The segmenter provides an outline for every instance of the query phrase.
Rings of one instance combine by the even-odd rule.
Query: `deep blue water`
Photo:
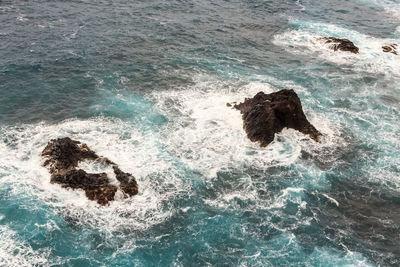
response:
[[[400,42],[400,3],[396,0],[376,0],[194,1],[7,1],[0,2],[0,266],[400,266],[400,56],[382,53],[381,45]],[[123,170],[134,174],[139,184],[140,194],[130,199],[118,200],[104,207],[86,199],[83,192],[68,191],[50,183],[48,171],[42,166],[41,151],[50,139],[64,136],[83,141],[98,153],[118,163]],[[260,91],[272,92],[281,89],[295,89],[302,101],[304,110],[309,119],[324,135],[322,143],[316,143],[299,133],[285,129],[266,149],[250,142],[243,131],[240,113],[225,106],[227,102],[240,101]],[[335,53],[314,40],[321,35],[348,38],[360,47],[360,54]]]

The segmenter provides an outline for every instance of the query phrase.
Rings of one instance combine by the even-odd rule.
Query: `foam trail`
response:
[[[322,195],[326,197],[328,199],[338,207],[339,206],[339,202],[335,199],[331,197],[324,193]]]

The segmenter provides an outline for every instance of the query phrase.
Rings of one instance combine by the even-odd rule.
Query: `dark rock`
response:
[[[323,37],[318,39],[322,41],[326,44],[329,44],[329,47],[335,51],[347,51],[352,53],[357,54],[359,53],[359,49],[358,47],[354,45],[354,43],[347,39],[343,39],[332,37]]]
[[[398,54],[397,50],[398,46],[397,44],[388,44],[390,45],[386,45],[382,46],[383,52],[390,53],[394,53],[392,54],[398,55]]]
[[[87,174],[84,170],[78,169],[80,170],[71,170],[63,174],[55,174],[51,176],[51,183],[56,183],[60,184],[65,188],[77,189],[81,189],[85,191],[87,197],[91,200],[96,200],[98,203],[103,205],[108,203],[110,201],[114,200],[114,196],[118,188],[114,185],[111,185],[107,176],[105,173]]]
[[[45,161],[44,166],[49,166],[50,170],[50,173],[64,173],[68,171],[76,168],[79,162],[86,159],[93,160],[100,158],[96,153],[88,148],[86,144],[82,144],[78,141],[74,141],[67,137],[64,138],[50,141],[42,152],[42,156],[49,158]]]
[[[122,191],[125,197],[138,194],[138,186],[136,180],[131,174],[121,171],[117,164],[104,157],[99,156],[86,145],[66,137],[67,138],[53,139],[50,141],[42,152],[42,156],[46,158],[44,166],[48,167],[51,174],[51,183],[59,183],[63,188],[80,189],[85,191],[87,197],[91,200],[95,200],[100,204],[104,205],[113,200],[118,188]],[[112,166],[116,178],[119,182],[119,186],[111,184],[109,178],[106,173],[88,173],[83,170],[77,168],[79,161],[88,160],[106,165]]]
[[[259,142],[262,147],[266,146],[274,140],[275,133],[280,132],[284,127],[292,128],[310,136],[314,141],[319,141],[321,134],[307,119],[302,109],[302,106],[299,98],[293,90],[281,90],[281,91],[269,94],[266,94],[262,92],[257,93],[254,97],[250,99],[246,98],[244,102],[239,104],[234,105],[234,108],[240,110],[242,117],[245,130],[249,139],[254,142]]]
[[[138,192],[138,186],[136,181],[133,176],[129,173],[122,172],[118,167],[114,165],[113,168],[116,178],[120,183],[120,187],[122,191],[130,196],[136,195]]]

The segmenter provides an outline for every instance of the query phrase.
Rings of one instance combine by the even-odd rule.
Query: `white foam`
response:
[[[399,5],[398,3],[397,8],[393,6],[389,7],[384,7],[384,11],[388,14],[395,18],[400,19],[400,10]]]
[[[0,149],[5,152],[0,155],[0,185],[10,186],[14,195],[28,195],[51,207],[60,214],[74,217],[78,223],[109,233],[123,229],[142,230],[163,222],[172,216],[175,212],[173,201],[178,195],[192,195],[190,183],[185,182],[186,169],[200,174],[211,186],[218,172],[233,169],[238,171],[249,168],[265,170],[273,166],[290,165],[298,160],[302,150],[317,150],[338,145],[338,128],[321,114],[312,113],[307,105],[302,105],[309,119],[325,134],[323,143],[317,143],[297,131],[284,129],[269,146],[262,148],[256,143],[249,141],[243,129],[240,112],[226,106],[227,102],[241,102],[246,97],[251,97],[261,90],[267,93],[279,90],[264,82],[241,82],[240,86],[232,86],[209,76],[197,76],[194,85],[183,92],[179,90],[158,92],[148,97],[157,104],[155,108],[168,117],[168,123],[153,132],[142,132],[136,125],[116,119],[99,118],[88,120],[71,119],[57,124],[42,123],[15,127],[3,127],[0,132]],[[49,183],[50,176],[46,168],[42,167],[43,159],[39,156],[49,139],[66,136],[84,142],[100,156],[104,156],[118,164],[123,171],[132,173],[137,179],[139,186],[139,194],[129,199],[116,196],[117,200],[104,207],[86,198],[83,191],[65,190],[58,185]],[[225,209],[240,209],[240,201],[245,201],[256,209],[275,209],[279,216],[279,209],[290,201],[297,204],[299,211],[306,208],[306,203],[303,199],[303,189],[290,188],[284,189],[276,199],[265,199],[258,194],[259,180],[257,185],[253,184],[253,178],[244,173],[238,176],[238,187],[220,191],[216,198],[204,198],[205,204]],[[102,165],[89,165],[81,163],[81,167],[90,172],[104,171]],[[125,244],[121,250],[132,251],[136,246],[133,241]],[[305,98],[310,96],[304,88],[296,87],[297,92],[301,91]],[[312,217],[297,223],[309,224]],[[315,176],[324,179],[323,170]],[[190,206],[179,210],[187,212]],[[289,83],[289,88],[295,85]]]
[[[296,168],[301,176],[297,180],[307,188],[326,188],[325,173],[316,166],[310,166],[300,160],[301,151],[305,150],[312,154],[319,153],[323,154],[338,146],[342,146],[345,141],[339,136],[341,129],[323,115],[311,111],[305,102],[314,102],[309,99],[303,102],[303,108],[309,119],[324,135],[321,143],[317,143],[298,131],[287,129],[276,135],[275,140],[266,147],[262,148],[258,143],[251,142],[247,137],[244,130],[240,112],[227,106],[226,103],[241,102],[247,97],[251,97],[260,91],[270,93],[278,90],[266,82],[251,82],[237,86],[225,84],[217,79],[209,76],[205,77],[200,75],[194,79],[196,83],[190,88],[185,88],[183,92],[179,90],[173,91],[156,92],[153,96],[157,105],[157,109],[170,119],[169,124],[163,131],[163,138],[167,150],[178,157],[184,164],[204,177],[209,187],[214,188],[213,184],[217,178],[217,173],[236,169],[239,173],[235,179],[235,188],[218,188],[216,196],[204,199],[206,204],[220,209],[238,209],[242,200],[255,209],[274,209],[279,213],[281,208],[287,205],[288,201],[296,203],[300,210],[305,209],[307,204],[303,197],[303,188],[285,188],[276,199],[266,199],[258,194],[260,187],[260,181],[255,185],[252,177],[246,174],[245,169],[250,167],[254,169],[265,170],[274,166],[287,166],[296,162]],[[287,88],[295,88],[297,92],[312,98],[308,90],[287,82]],[[312,216],[308,220],[296,223],[307,224],[311,222]]]
[[[158,105],[158,109],[171,119],[170,131],[165,131],[165,137],[167,148],[173,154],[177,155],[182,161],[192,169],[197,171],[210,178],[215,177],[218,170],[230,168],[240,169],[250,166],[254,168],[264,169],[279,165],[287,165],[294,162],[299,156],[303,145],[313,142],[306,136],[291,129],[284,129],[281,133],[277,134],[274,141],[265,148],[261,148],[258,143],[251,142],[247,137],[244,130],[240,112],[225,105],[229,102],[241,102],[247,97],[251,97],[260,91],[270,93],[278,90],[267,83],[257,82],[252,82],[237,88],[221,85],[210,77],[204,82],[200,76],[194,87],[186,89],[184,93],[178,90],[174,91],[157,92],[154,96]],[[325,120],[317,115],[312,117],[312,121]]]
[[[300,0],[296,0],[296,5],[299,6],[301,11],[302,11],[306,10],[305,6],[302,4]]]
[[[298,265],[310,267],[315,266],[327,266],[368,267],[374,266],[361,253],[350,251],[343,252],[339,250],[326,247],[316,247],[311,254],[305,254],[304,249],[299,240],[292,232],[285,232],[274,237],[258,247],[255,253],[252,250],[251,254],[242,256],[239,266],[272,266],[281,265],[298,266]],[[306,256],[303,260],[302,256]]]
[[[330,265],[337,266],[370,267],[375,266],[369,262],[366,257],[365,257],[360,253],[347,250],[344,255],[338,251],[330,248],[322,247],[316,247],[311,254],[307,263],[306,266],[326,266]]]
[[[21,14],[18,15],[17,18],[18,21],[25,22],[29,20],[25,17],[25,15],[21,13]]]
[[[281,208],[287,205],[287,202],[290,201],[298,204],[300,208],[305,208],[307,203],[303,200],[304,196],[304,188],[296,187],[289,187],[282,190],[280,195],[274,200],[274,203],[269,207],[274,208]]]
[[[384,53],[381,46],[396,43],[400,43],[400,39],[377,38],[335,25],[330,24],[294,20],[290,22],[295,25],[298,29],[288,31],[275,35],[272,43],[286,48],[289,52],[297,54],[304,54],[312,57],[316,57],[350,68],[355,68],[359,70],[374,73],[381,73],[399,76],[400,70],[400,63],[399,56],[389,53]],[[340,38],[346,38],[354,42],[355,45],[359,47],[359,54],[355,54],[348,52],[336,52],[329,48],[329,44],[325,44],[317,38],[329,36]]]
[[[119,186],[119,182],[116,178],[116,176],[113,169],[109,164],[105,165],[101,163],[97,162],[89,161],[83,161],[79,163],[77,168],[85,171],[88,173],[106,173],[110,183],[114,185]]]
[[[383,9],[385,13],[396,19],[400,19],[400,4],[397,0],[397,3],[396,0],[357,0],[371,6],[375,6],[379,7]]]
[[[266,170],[274,166],[287,166],[296,162],[296,169],[300,175],[296,180],[306,188],[327,188],[328,184],[325,180],[325,172],[312,165],[308,165],[299,160],[302,149],[312,154],[322,154],[321,158],[333,148],[343,145],[345,141],[340,136],[341,129],[322,114],[318,114],[309,110],[305,102],[312,102],[312,96],[306,90],[292,83],[285,83],[288,89],[294,88],[297,92],[311,98],[303,102],[303,108],[309,119],[324,135],[320,144],[316,142],[303,134],[292,129],[285,129],[277,135],[272,143],[263,148],[248,139],[244,130],[241,115],[239,111],[226,106],[226,103],[241,102],[247,97],[251,97],[260,91],[270,93],[278,90],[266,82],[257,81],[235,85],[226,84],[214,77],[200,75],[194,78],[195,84],[190,88],[185,88],[183,92],[179,90],[173,91],[156,92],[152,98],[157,104],[157,109],[169,119],[169,124],[162,132],[162,139],[169,153],[176,156],[188,167],[205,178],[212,188],[219,172],[227,172],[234,170],[240,174],[236,178],[237,187],[225,190],[219,189],[216,197],[208,198],[203,201],[208,205],[223,209],[237,209],[240,201],[257,203],[256,207],[261,208],[286,205],[288,194],[276,199],[264,199],[258,195],[259,181],[257,186],[253,184],[253,178],[247,175],[245,170],[249,168],[262,170]],[[299,205],[305,209],[306,202],[300,200]]]
[[[49,259],[50,249],[48,249],[37,251],[33,250],[29,245],[21,241],[18,241],[18,238],[15,232],[5,225],[0,225],[0,266],[49,266],[48,257]]]
[[[339,206],[339,202],[335,199],[331,197],[324,193],[322,195],[324,196],[338,207]]]
[[[243,175],[242,177],[238,177],[238,182],[237,180],[236,185],[233,189],[223,190],[219,187],[220,194],[219,192],[216,198],[207,198],[203,201],[208,205],[222,209],[232,209],[236,210],[242,208],[238,205],[238,201],[242,201],[246,202],[253,201],[260,201],[257,191],[257,187],[253,185],[251,177],[247,175]],[[209,187],[214,187],[212,179],[209,183]]]
[[[198,76],[194,87],[186,89],[184,95],[180,90],[159,92],[150,97],[156,102],[156,108],[169,118],[169,123],[155,132],[141,132],[136,125],[116,119],[99,118],[88,120],[71,119],[57,124],[41,123],[16,127],[3,127],[0,136],[0,147],[2,151],[0,165],[1,185],[12,185],[14,195],[27,194],[53,207],[61,213],[66,213],[76,217],[86,224],[109,231],[123,227],[143,229],[162,222],[174,214],[172,201],[177,194],[190,194],[190,183],[185,182],[185,169],[197,172],[207,179],[213,179],[219,171],[229,169],[257,168],[262,170],[272,166],[287,165],[296,161],[305,147],[329,146],[333,143],[316,144],[306,136],[293,130],[284,129],[267,148],[262,148],[256,143],[249,141],[243,129],[240,112],[226,106],[226,102],[243,101],[245,97],[251,97],[259,91],[268,93],[278,90],[263,82],[253,82],[237,87],[230,87],[208,76]],[[108,206],[102,207],[86,198],[82,190],[65,190],[58,185],[49,183],[50,177],[47,169],[40,166],[43,162],[40,154],[49,139],[65,136],[84,142],[100,156],[104,156],[118,164],[123,171],[131,173],[136,177],[139,185],[139,194],[129,199],[116,196],[117,200]],[[218,201],[223,205],[231,203],[236,199],[255,199],[257,196],[250,177],[243,176],[243,182],[248,186],[246,190],[240,189],[221,195]],[[332,126],[321,116],[311,116],[311,121],[328,127],[320,129],[330,138],[329,128]],[[90,165],[84,162],[79,166],[90,172],[107,171],[112,178],[113,173],[99,165]]]
[[[75,39],[80,30],[85,26],[80,26],[78,27],[75,29],[74,29],[73,33],[66,35],[65,34],[65,39],[68,41],[72,40],[70,39]]]
[[[61,214],[65,214],[76,217],[80,223],[106,231],[124,228],[139,230],[164,221],[174,213],[170,206],[175,195],[181,192],[191,192],[178,176],[182,175],[179,170],[172,168],[172,161],[161,154],[157,147],[157,138],[151,133],[144,135],[133,125],[117,120],[110,120],[103,118],[88,120],[69,120],[55,125],[42,123],[17,127],[8,127],[1,129],[0,138],[1,153],[0,164],[1,186],[8,186],[12,188],[12,195],[28,195],[52,207]],[[84,192],[79,190],[66,190],[55,184],[50,184],[50,176],[46,168],[40,166],[43,162],[40,154],[49,139],[66,136],[84,142],[99,155],[104,156],[117,163],[122,170],[134,174],[139,185],[139,194],[129,199],[121,199],[113,202],[107,206],[101,206],[85,197]]]

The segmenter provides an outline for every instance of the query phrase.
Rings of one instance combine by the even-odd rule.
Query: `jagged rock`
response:
[[[386,45],[382,46],[383,52],[392,53],[396,55],[398,55],[398,54],[397,50],[398,46],[397,44],[388,44],[390,45]]]
[[[118,188],[114,185],[111,185],[107,176],[107,174],[103,173],[90,174],[85,172],[85,171],[80,169],[78,170],[71,170],[63,174],[55,174],[51,176],[51,183],[56,183],[61,184],[62,187],[66,188],[77,189],[81,189],[85,191],[87,197],[91,200],[95,200],[100,204],[104,205],[113,200]]]
[[[79,162],[86,159],[91,160],[95,160],[100,157],[93,151],[88,148],[86,144],[82,144],[78,141],[71,140],[71,139],[67,137],[61,139],[51,140],[44,149],[41,155],[47,158],[43,166],[48,166],[50,173],[58,173],[62,174],[76,168]]]
[[[354,43],[347,39],[343,39],[332,37],[323,37],[318,39],[322,41],[326,44],[329,44],[329,47],[335,51],[347,51],[352,53],[357,54],[359,53],[359,49],[358,47],[354,45]]]
[[[43,150],[42,155],[46,159],[43,165],[48,168],[51,175],[50,183],[59,183],[63,188],[80,189],[85,191],[87,197],[91,200],[95,200],[100,204],[104,205],[113,200],[116,192],[119,188],[125,197],[136,195],[138,192],[138,186],[136,180],[131,174],[121,171],[117,164],[104,157],[100,157],[85,144],[79,142],[66,137],[58,139],[52,139]],[[111,184],[109,178],[106,173],[88,173],[81,169],[77,169],[79,162],[84,160],[90,160],[90,161],[112,166],[115,176],[119,183],[118,186]]]
[[[259,142],[262,147],[266,146],[274,140],[275,133],[280,132],[284,127],[292,128],[310,136],[314,141],[319,141],[321,134],[307,119],[302,109],[302,106],[299,98],[293,90],[281,90],[281,91],[269,94],[266,94],[262,92],[257,93],[253,98],[246,98],[244,102],[239,104],[235,104],[233,107],[241,112],[243,121],[243,126],[249,139],[254,142]]]
[[[130,196],[136,195],[138,192],[138,186],[135,179],[133,177],[130,173],[126,173],[121,171],[118,167],[114,165],[113,168],[115,176],[116,174],[116,178],[120,183],[120,189],[126,194]]]

